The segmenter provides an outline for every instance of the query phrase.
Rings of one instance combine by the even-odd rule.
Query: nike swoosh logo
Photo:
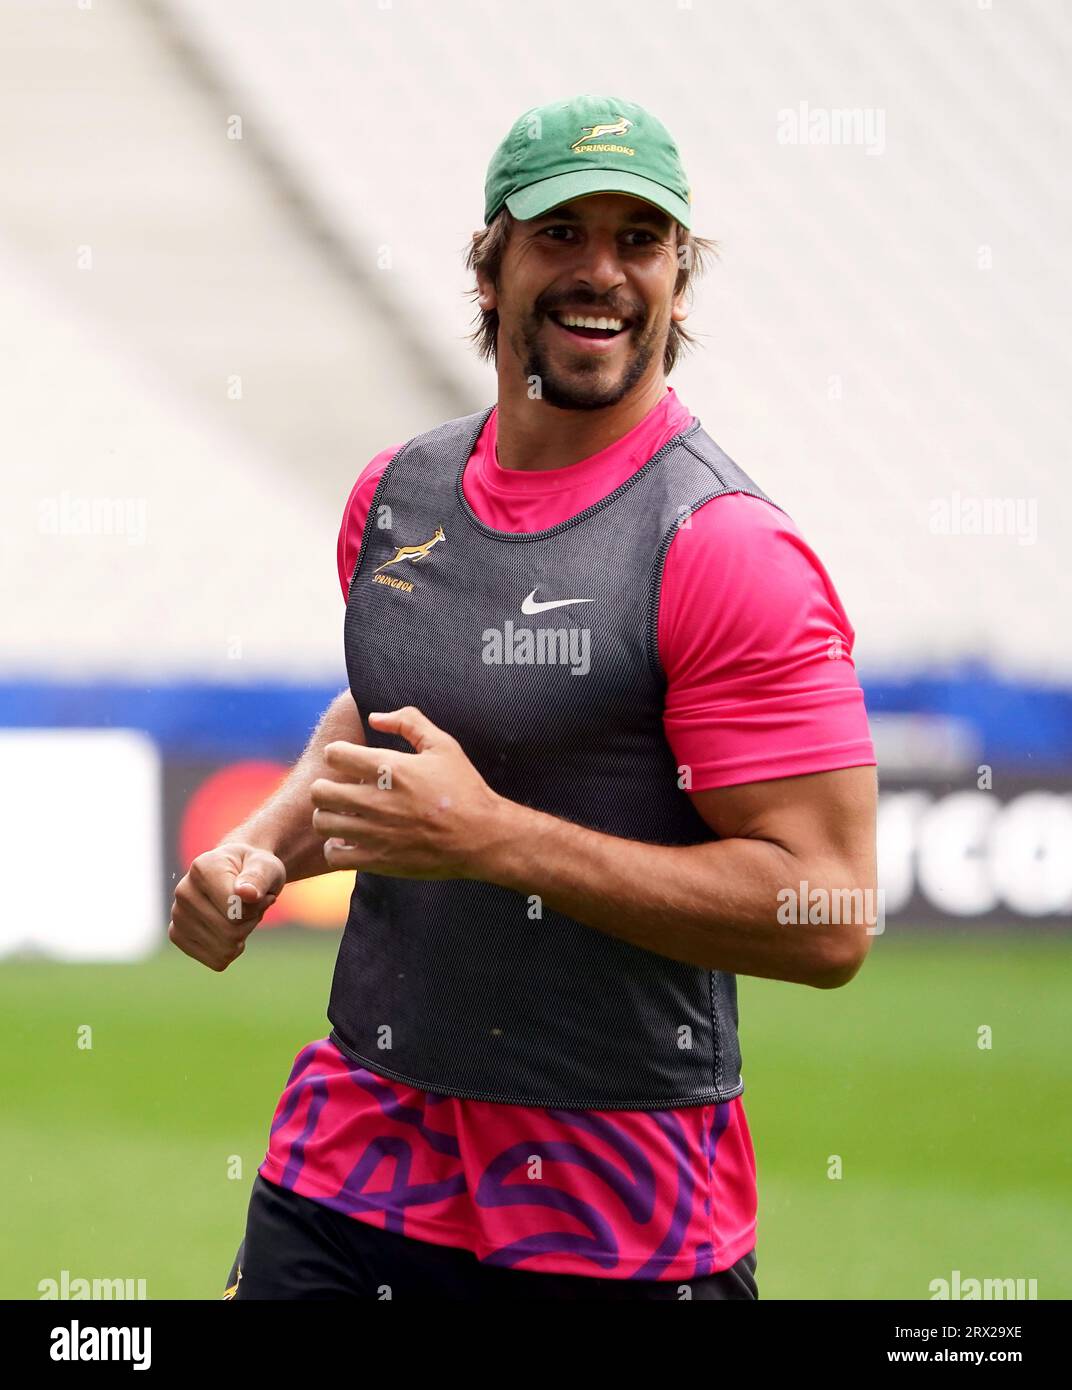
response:
[[[548,601],[539,602],[535,600],[536,588],[522,601],[521,612],[526,615],[535,615],[548,610],[573,604],[591,602],[595,600],[586,598]]]

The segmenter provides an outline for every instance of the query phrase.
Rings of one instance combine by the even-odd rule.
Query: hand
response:
[[[322,778],[312,783],[313,828],[325,838],[325,857],[331,868],[365,870],[383,875],[423,879],[478,877],[483,853],[503,831],[503,813],[511,804],[493,792],[472,764],[458,742],[411,705],[389,713],[372,713],[367,718],[377,729],[404,737],[416,751],[408,753],[343,742],[328,743],[323,756],[336,779]]]
[[[168,937],[180,950],[214,970],[223,971],[244,951],[245,941],[278,896],[287,878],[283,862],[268,851],[243,843],[229,843],[196,857],[176,889]]]

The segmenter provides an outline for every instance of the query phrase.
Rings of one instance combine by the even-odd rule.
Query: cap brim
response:
[[[529,220],[573,199],[601,192],[629,194],[653,204],[687,228],[691,226],[691,207],[689,203],[661,185],[637,174],[605,168],[589,168],[550,177],[511,194],[505,199],[505,205],[513,216],[521,220]]]

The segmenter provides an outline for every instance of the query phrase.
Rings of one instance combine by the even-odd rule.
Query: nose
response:
[[[589,285],[594,292],[603,295],[625,283],[625,278],[616,238],[613,234],[588,234],[581,249],[573,277],[576,283]]]

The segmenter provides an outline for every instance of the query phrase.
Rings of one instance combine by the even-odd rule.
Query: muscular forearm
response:
[[[326,710],[301,757],[277,792],[244,822],[225,837],[224,842],[239,841],[265,849],[278,856],[286,866],[288,882],[311,877],[332,871],[324,856],[324,839],[313,830],[310,787],[316,779],[325,775],[324,746],[340,739],[355,744],[365,744],[363,728],[349,690],[341,693]]]
[[[861,965],[870,941],[875,871],[874,833],[877,790],[871,765],[693,793],[698,812],[712,829],[712,840],[688,846],[648,844],[594,831],[501,797],[479,775],[459,743],[413,706],[367,715],[372,728],[404,738],[415,751],[406,753],[334,744],[325,751],[330,774],[313,785],[314,825],[332,867],[410,878],[466,878],[503,886],[587,925],[664,956],[711,969],[829,987],[846,983]],[[383,783],[374,774],[384,760],[391,774]]]
[[[829,892],[853,888],[854,870],[835,861],[803,863],[777,844],[757,839],[727,839],[691,846],[662,846],[622,839],[588,829],[508,801],[502,805],[499,832],[473,861],[473,875],[540,899],[543,905],[605,932],[662,955],[712,969],[827,987],[844,983],[854,972],[867,942],[865,924],[819,925],[778,921],[779,891],[798,891],[801,880]]]

